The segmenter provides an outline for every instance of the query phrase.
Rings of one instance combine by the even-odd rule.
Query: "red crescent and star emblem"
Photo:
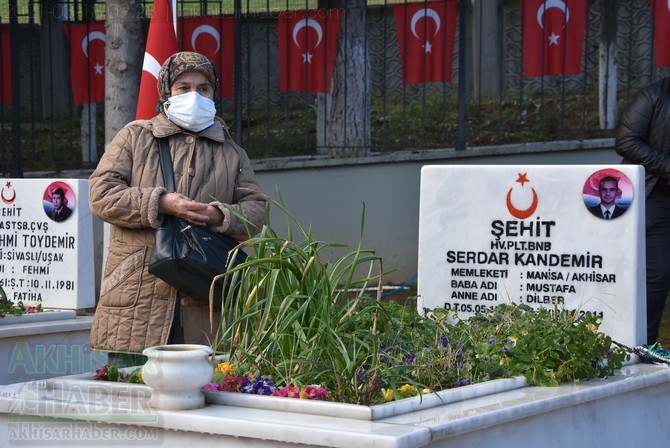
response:
[[[519,209],[514,206],[512,202],[512,194],[513,188],[510,188],[507,194],[506,199],[506,203],[508,210],[512,216],[518,219],[524,219],[528,218],[533,215],[537,208],[538,204],[538,197],[536,191],[532,188],[531,188],[533,196],[531,205],[526,209]],[[527,173],[518,173],[519,178],[515,181],[521,184],[522,188],[526,182],[530,182],[527,178]]]
[[[0,196],[2,200],[5,204],[11,204],[15,201],[16,197],[16,192],[13,188],[11,184],[12,183],[8,181],[7,183],[6,181],[6,186],[1,190]],[[11,192],[11,197],[6,197],[6,191],[7,189],[7,192]]]

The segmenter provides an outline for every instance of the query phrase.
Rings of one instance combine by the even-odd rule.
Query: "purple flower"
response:
[[[488,343],[491,344],[495,341],[494,338],[490,337],[487,340]]]
[[[469,384],[469,379],[467,378],[463,378],[459,380],[458,386],[461,387],[466,385]]]
[[[357,381],[362,382],[366,382],[369,377],[369,375],[366,370],[363,366],[359,366],[357,370],[356,375]]]
[[[244,377],[239,392],[251,394],[266,395],[271,395],[277,388],[270,379],[265,379],[261,377],[256,377],[252,382],[248,377]]]
[[[219,384],[215,382],[211,382],[201,387],[202,390],[212,390],[217,391],[221,390]]]
[[[442,336],[440,337],[443,348],[449,346],[449,338],[446,336]]]

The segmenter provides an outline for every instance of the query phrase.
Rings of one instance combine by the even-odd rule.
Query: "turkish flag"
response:
[[[652,15],[654,33],[653,34],[655,65],[661,67],[666,66],[670,66],[670,25],[670,3],[666,0],[650,0]]]
[[[399,41],[404,83],[409,84],[423,83],[435,81],[451,82],[457,11],[457,0],[445,0],[441,1],[400,4],[394,6],[394,13]]]
[[[9,27],[2,26],[4,27],[0,27],[0,60],[1,64],[0,77],[0,84],[1,88],[0,93],[0,104],[12,104],[12,90],[11,67],[11,57],[10,34]]]
[[[279,14],[278,22],[280,85],[281,92],[294,91],[322,92],[326,93],[330,91],[332,77],[335,61],[340,20],[342,13],[340,9],[321,9],[315,10],[283,12]]]
[[[160,67],[168,58],[178,51],[177,43],[170,0],[155,0],[149,27],[139,91],[136,115],[136,119],[149,119],[157,115],[156,108],[159,98],[157,86]]]
[[[86,23],[72,23],[64,25],[64,29],[69,42],[70,56],[70,71],[71,85],[75,104],[80,105],[103,102],[105,98],[104,68],[105,64],[105,48],[106,42],[105,25],[103,21],[97,21]]]
[[[218,82],[219,86],[218,97],[233,98],[233,73],[234,51],[234,18],[230,16],[220,16],[216,17],[206,16],[196,17],[182,18],[179,22],[179,34],[183,40],[182,48],[186,51],[193,51],[202,54],[211,60],[219,77]]]
[[[580,73],[583,52],[587,7],[587,0],[520,0],[523,35],[523,64],[525,77],[534,77],[558,74],[569,75],[576,75]]]

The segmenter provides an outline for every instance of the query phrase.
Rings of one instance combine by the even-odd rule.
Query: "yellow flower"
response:
[[[499,365],[505,365],[509,363],[509,358],[505,357],[502,357],[500,360]]]
[[[431,390],[429,388],[425,388],[422,390],[422,394],[427,394],[431,393]]]
[[[215,371],[215,373],[219,373],[225,375],[235,370],[235,366],[233,364],[223,361],[225,362],[221,362],[216,366]]]
[[[413,393],[414,391],[414,386],[413,386],[409,384],[405,384],[399,388],[399,392],[402,394],[404,394]]]
[[[386,403],[393,400],[394,396],[394,391],[391,389],[386,389],[382,388],[382,394]]]
[[[591,324],[587,324],[587,329],[593,333],[597,333],[597,326],[595,324],[589,323]]]

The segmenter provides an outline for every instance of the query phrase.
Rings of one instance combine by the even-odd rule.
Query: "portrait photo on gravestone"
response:
[[[609,220],[617,218],[623,215],[629,207],[633,199],[633,187],[629,179],[619,170],[608,168],[593,173],[586,181],[584,185],[583,194],[584,204],[589,212],[595,216],[602,219]]]
[[[66,182],[58,181],[49,185],[45,191],[43,200],[45,213],[55,222],[61,222],[67,220],[72,214],[76,201],[75,195],[71,187]]]

